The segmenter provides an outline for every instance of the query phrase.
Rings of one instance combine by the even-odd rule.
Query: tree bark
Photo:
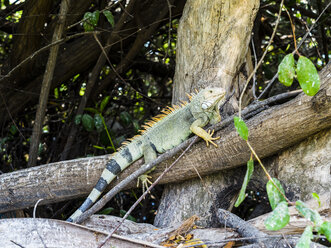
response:
[[[59,47],[59,45],[54,45],[56,46],[51,47],[42,83],[41,90],[35,121],[31,138],[31,143],[29,152],[29,156],[28,167],[35,166],[37,161],[39,145],[42,129],[43,124],[46,111],[47,103],[50,89],[56,63]],[[69,8],[70,0],[62,0],[60,9],[59,14],[59,19],[53,35],[52,44],[61,39],[63,32],[65,24],[66,16]]]
[[[100,176],[102,170],[109,159],[110,155],[78,159],[53,163],[1,175],[0,180],[0,212],[32,207],[38,199],[45,199],[39,204],[45,204],[85,196],[91,191]],[[322,85],[320,92],[312,98],[302,94],[291,101],[283,104],[274,106],[247,121],[250,132],[250,141],[261,158],[268,157],[324,129],[331,129],[331,80],[329,76],[330,64],[320,74]],[[206,147],[205,142],[198,142],[161,181],[161,184],[178,182],[198,177],[193,166],[199,171],[200,175],[208,175],[223,171],[217,177],[228,185],[240,180],[240,172],[246,168],[236,170],[232,172],[227,170],[245,164],[250,156],[250,152],[232,125],[220,131],[215,135],[221,135],[221,139],[217,141],[219,148]],[[140,167],[143,161],[139,160],[127,168],[109,187],[114,186]],[[186,207],[194,208],[200,204],[198,197],[207,195],[205,190],[202,192],[188,191],[187,195],[192,195],[192,205]],[[171,159],[160,164],[151,175],[155,180],[163,171],[175,159]],[[174,201],[173,207],[181,209],[180,204],[185,199],[183,195],[178,194],[178,198]],[[204,179],[204,186],[211,190],[216,187],[212,180],[208,181]],[[315,136],[310,138],[318,148],[319,142]],[[331,180],[323,182],[325,189],[329,189]],[[201,182],[196,179],[195,184],[197,188],[201,188]],[[331,161],[326,158],[322,160],[317,156],[315,164],[319,161]],[[282,163],[282,169],[287,168],[285,159]],[[136,182],[132,182],[129,187],[136,187]],[[169,191],[176,186],[172,185],[166,189]],[[299,164],[306,163],[303,158]],[[178,189],[178,192],[186,192],[182,189]],[[300,179],[301,175],[299,173],[296,178]],[[295,154],[301,153],[299,149]],[[189,181],[183,184],[190,184]]]
[[[184,99],[185,93],[208,86],[222,87],[227,90],[228,95],[235,89],[235,96],[238,97],[243,87],[239,73],[244,62],[248,50],[252,27],[259,7],[259,1],[253,0],[240,1],[222,0],[217,0],[210,2],[188,0],[184,8],[183,15],[180,21],[178,32],[178,36],[175,78],[174,77],[173,99],[174,103]],[[227,174],[227,178],[223,175],[203,179],[204,188],[198,180],[176,185],[166,186],[158,213],[155,220],[155,226],[168,226],[181,221],[195,214],[203,218],[200,224],[205,223],[211,216],[209,210],[213,202],[214,195],[221,189],[213,185],[225,185],[229,183],[228,178],[233,178],[237,173]],[[196,157],[199,162],[213,163],[199,152]],[[237,108],[237,101],[232,98],[227,112]],[[248,150],[242,141],[234,139],[242,145],[241,150]],[[174,207],[168,206],[172,202],[177,202],[180,196],[180,202]],[[229,151],[221,145],[221,149],[224,149],[224,155],[228,156]],[[248,158],[240,156],[240,164]],[[217,158],[223,160],[222,156]],[[195,165],[193,159],[191,164]],[[213,161],[216,167],[217,162]]]

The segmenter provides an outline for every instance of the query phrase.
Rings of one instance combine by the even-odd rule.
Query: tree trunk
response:
[[[239,93],[241,88],[239,70],[242,66],[247,50],[250,34],[258,3],[253,1],[235,2],[214,1],[212,6],[196,1],[187,1],[178,31],[177,64],[175,77],[174,94],[174,102],[184,98],[184,92],[190,92],[195,88],[202,88],[208,85],[220,86],[225,88],[229,94],[234,88],[236,97]],[[243,179],[244,168],[229,170],[200,179],[196,179],[177,184],[166,185],[160,205],[154,224],[159,227],[165,227],[179,223],[193,215],[198,215],[200,219],[200,225],[212,225],[213,210],[221,205],[225,205],[231,208],[236,194],[240,188],[240,183]],[[285,186],[285,190],[290,200],[310,200],[312,191],[321,194],[330,194],[331,183],[330,166],[331,153],[330,130],[326,129],[296,145],[284,151],[278,147],[278,154],[263,160],[272,175],[278,178]],[[257,165],[253,178],[263,189],[267,180],[262,171]],[[282,129],[286,126],[276,126],[276,122],[280,121],[275,119],[274,128]],[[236,101],[230,102],[232,108],[236,110]],[[269,135],[279,138],[270,128]],[[299,131],[307,127],[307,123],[294,131]],[[231,198],[227,196],[230,188],[233,192]],[[257,148],[262,142],[253,143]],[[323,109],[317,105],[313,109]],[[314,99],[311,99],[312,105],[314,105]],[[325,93],[328,97],[331,93]],[[247,163],[243,159],[242,164]],[[237,78],[239,82],[239,88],[237,82]],[[232,159],[236,159],[235,155]]]
[[[178,35],[176,67],[173,103],[184,99],[185,92],[192,92],[195,88],[199,89],[211,85],[225,88],[229,94],[235,88],[235,96],[239,95],[241,86],[239,71],[245,59],[254,19],[259,5],[259,1],[217,1],[209,2],[188,0],[185,6],[178,30]],[[212,220],[212,209],[217,205],[215,201],[222,198],[219,193],[228,186],[236,184],[242,177],[243,171],[237,169],[206,177],[202,180],[198,179],[181,183],[166,186],[154,225],[161,227],[166,227],[182,221],[193,215],[199,215],[202,225],[209,225]],[[234,99],[230,104],[236,110],[236,103]]]
[[[239,96],[241,85],[239,71],[244,62],[247,52],[254,20],[259,6],[259,1],[253,0],[240,1],[222,0],[209,1],[195,0],[188,0],[184,8],[183,15],[180,21],[178,32],[176,67],[174,82],[173,99],[174,103],[185,98],[185,93],[208,86],[224,87],[229,94],[235,88],[235,96]],[[155,221],[155,225],[163,227],[181,222],[195,214],[199,216],[201,225],[205,225],[212,220],[210,210],[213,204],[215,196],[225,185],[232,185],[233,181],[240,180],[240,174],[237,170],[205,177],[202,181],[197,179],[179,184],[167,185],[163,194],[162,200]],[[230,109],[236,109],[237,102],[232,100]]]

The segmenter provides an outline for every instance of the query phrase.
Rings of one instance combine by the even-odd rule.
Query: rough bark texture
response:
[[[41,90],[40,94],[39,103],[37,107],[37,111],[35,121],[31,138],[31,143],[30,147],[29,156],[28,167],[35,166],[37,161],[40,139],[42,132],[42,128],[44,121],[49,93],[53,76],[59,49],[59,45],[54,45],[56,46],[51,47],[46,67],[45,72],[41,86]],[[65,25],[66,15],[68,11],[70,2],[67,0],[63,0],[60,7],[58,24],[56,25],[52,40],[53,43],[61,39]]]
[[[28,169],[0,175],[0,212],[4,212],[33,206],[38,199],[44,199],[41,204],[75,198],[88,194],[95,184],[110,156],[108,155],[98,157],[77,159],[48,164]],[[250,131],[250,140],[258,154],[263,158],[274,154],[320,131],[331,127],[331,78],[329,74],[330,64],[320,74],[323,89],[313,98],[301,94],[290,102],[272,107],[247,121]],[[178,163],[171,172],[162,179],[160,183],[178,182],[198,177],[193,167],[194,165],[201,175],[208,175],[245,164],[251,154],[232,126],[227,127],[216,134],[223,136],[217,141],[219,148],[206,147],[205,142],[198,142]],[[166,189],[166,193],[173,189],[173,196],[178,191],[185,195],[177,195],[177,199],[173,199],[178,209],[186,209],[185,204],[192,203],[191,209],[197,209],[200,205],[206,208],[206,214],[199,214],[203,217],[207,216],[209,209],[197,196],[209,197],[201,185],[201,181],[196,180],[195,189],[187,187],[187,192],[179,188],[175,190],[173,185]],[[236,171],[224,173],[211,177],[220,178],[220,182],[230,184],[237,180],[238,168]],[[134,171],[141,165],[142,160],[139,161],[128,167],[110,187],[112,187]],[[151,175],[155,178],[160,175],[166,166],[174,160],[169,160],[159,165]],[[217,191],[221,189],[212,184],[213,179],[209,182],[204,178],[204,182],[211,191],[215,187]],[[321,159],[317,156],[315,160],[325,164],[326,172],[330,163],[328,159]],[[311,138],[317,148],[322,145],[315,138]],[[166,208],[169,204],[165,202],[160,205]],[[135,187],[137,182],[132,182],[131,187]],[[178,216],[190,216],[184,213]],[[326,136],[323,140],[329,141]],[[287,164],[285,159],[282,164]],[[190,201],[187,197],[192,197]]]
[[[200,89],[209,86],[216,86],[225,88],[229,93],[236,87],[236,96],[238,96],[241,88],[234,84],[234,79],[240,81],[239,70],[245,60],[254,20],[259,6],[259,1],[253,0],[240,1],[222,0],[211,1],[213,2],[199,1],[187,1],[180,22],[178,33],[177,53],[176,62],[175,83],[173,91],[173,102],[184,99],[186,92],[192,92],[194,88]],[[205,184],[208,185],[208,195],[199,181],[186,182],[182,185],[176,185],[166,186],[161,204],[155,220],[155,226],[167,226],[181,221],[189,216],[196,214],[202,217],[201,225],[210,219],[211,214],[209,210],[213,202],[213,197],[224,185],[229,184],[227,175],[216,175],[204,179]],[[206,158],[199,152],[201,162],[206,162]],[[232,108],[236,109],[236,100],[231,101]],[[237,174],[232,172],[230,178]],[[246,150],[243,146],[241,150]],[[243,161],[237,163],[243,163]]]
[[[327,193],[331,196],[331,129],[328,128],[308,138],[302,142],[281,152],[266,163],[268,169],[272,170],[274,175],[285,185],[287,193],[294,199],[307,200],[311,199],[311,193],[323,194]]]
[[[238,1],[223,0],[209,1],[200,0],[196,1],[191,0],[186,3],[178,30],[177,56],[176,59],[176,71],[174,80],[175,84],[173,90],[173,102],[177,102],[185,98],[185,93],[210,85],[221,86],[229,90],[233,87],[232,82],[240,67],[244,61],[250,39],[252,26],[259,7],[259,1],[254,0]]]

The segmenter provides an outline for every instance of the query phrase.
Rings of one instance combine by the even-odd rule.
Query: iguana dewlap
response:
[[[149,163],[157,157],[157,153],[163,153],[168,150],[177,146],[189,137],[193,133],[204,139],[208,145],[210,143],[217,146],[213,141],[220,137],[212,138],[213,132],[207,132],[202,128],[208,124],[215,124],[221,120],[219,112],[219,108],[225,97],[225,90],[221,88],[207,88],[190,97],[190,103],[183,103],[181,107],[177,106],[165,108],[161,114],[151,119],[154,119],[146,125],[142,135],[134,137],[130,143],[122,147],[118,152],[113,155],[107,164],[98,182],[84,202],[67,221],[74,222],[83,213],[93,205],[110,182],[122,171],[131,164],[142,157],[144,157],[145,163]]]

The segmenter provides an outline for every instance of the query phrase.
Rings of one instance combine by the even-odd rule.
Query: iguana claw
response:
[[[205,142],[206,140],[206,145],[209,146],[209,142],[215,146],[216,147],[218,147],[217,144],[214,143],[213,140],[217,140],[220,139],[220,136],[216,137],[212,137],[214,133],[214,130],[210,131],[212,130],[208,130],[206,137],[204,137]]]
[[[149,185],[153,184],[152,183],[149,179],[153,178],[152,177],[146,174],[142,174],[144,175],[139,176],[137,182],[137,187],[139,187],[139,181],[141,181],[142,185],[142,189],[144,193],[149,187]]]

